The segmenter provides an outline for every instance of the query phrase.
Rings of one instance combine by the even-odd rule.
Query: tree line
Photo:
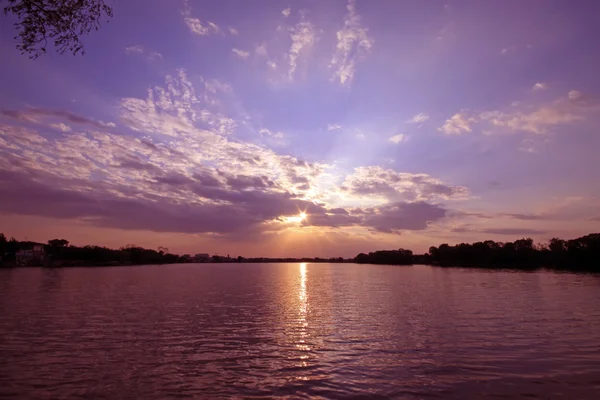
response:
[[[532,238],[525,238],[510,242],[497,242],[490,240],[473,243],[462,243],[455,245],[443,244],[437,247],[430,247],[428,253],[415,255],[412,251],[403,249],[372,252],[368,254],[362,253],[353,258],[355,262],[363,264],[384,264],[401,265],[424,264],[443,266],[451,266],[493,268],[512,268],[527,269],[548,268],[578,271],[589,271],[600,272],[600,233],[594,233],[570,240],[555,238],[544,244],[535,244]]]
[[[235,258],[212,256],[210,262],[353,262],[363,264],[379,264],[402,265],[424,264],[446,267],[511,268],[526,269],[548,268],[566,270],[600,272],[600,233],[594,233],[570,240],[555,238],[544,244],[535,244],[531,238],[525,238],[510,242],[497,242],[490,240],[473,243],[462,243],[455,245],[443,244],[437,247],[432,246],[427,253],[417,254],[405,249],[376,251],[366,254],[361,252],[354,259],[332,258],[249,258],[239,257]],[[138,246],[130,245],[115,249],[89,245],[80,247],[71,245],[64,239],[52,239],[43,246],[43,260],[32,260],[31,265],[71,266],[167,264],[193,261],[188,255],[181,256],[169,253],[167,249],[161,247],[157,250],[147,249]],[[40,243],[26,241],[19,241],[14,238],[9,239],[0,232],[0,265],[8,266],[15,265],[19,250],[29,250]]]
[[[106,247],[87,245],[82,247],[70,245],[66,239],[54,239],[48,241],[43,247],[43,258],[37,258],[33,257],[28,264],[35,265],[45,265],[58,266],[81,265],[91,266],[100,265],[131,265],[176,263],[183,261],[180,256],[168,252],[162,249],[157,251],[133,245],[129,245],[118,249],[111,249]],[[14,238],[8,239],[0,232],[0,263],[6,266],[16,265],[19,250],[30,250],[39,243],[27,241],[19,241]]]

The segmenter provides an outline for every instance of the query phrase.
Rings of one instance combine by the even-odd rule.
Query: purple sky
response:
[[[85,37],[86,56],[49,54],[32,62],[15,49],[13,28],[6,17],[0,27],[0,230],[17,238],[42,241],[60,236],[76,244],[167,246],[172,252],[267,256],[354,256],[359,252],[402,247],[424,252],[431,245],[488,239],[506,241],[528,236],[542,242],[554,236],[569,238],[600,230],[600,75],[600,1],[582,0],[428,1],[181,1],[134,0],[113,2],[115,17],[99,31]]]

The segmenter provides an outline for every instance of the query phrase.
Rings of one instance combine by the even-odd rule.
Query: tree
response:
[[[47,52],[48,40],[52,41],[60,54],[67,52],[84,54],[85,52],[81,37],[93,30],[98,30],[102,23],[109,20],[113,15],[112,8],[105,4],[103,0],[5,0],[9,4],[3,8],[5,15],[14,14],[18,20],[14,24],[18,34],[14,38],[18,42],[16,47],[23,54],[28,54],[30,58],[34,59]]]
[[[2,257],[2,256],[6,251],[8,241],[6,237],[3,233],[0,233],[0,257]]]
[[[551,252],[556,253],[560,253],[566,251],[566,241],[559,238],[552,238],[550,241],[548,246]]]
[[[69,243],[70,242],[64,239],[54,239],[48,241],[48,245],[55,248],[60,248],[68,246]]]

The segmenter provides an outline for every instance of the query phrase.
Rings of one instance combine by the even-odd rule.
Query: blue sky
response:
[[[173,251],[283,256],[352,256],[361,251],[403,247],[424,251],[431,245],[490,239],[506,241],[528,236],[543,241],[555,236],[568,238],[598,230],[600,215],[600,170],[597,166],[600,51],[594,39],[599,35],[600,3],[589,1],[424,2],[420,1],[152,1],[111,2],[115,16],[108,24],[85,38],[85,56],[52,53],[32,61],[16,51],[11,23],[0,26],[1,69],[0,118],[0,226],[7,234],[38,241],[60,236],[79,244],[166,246]]]

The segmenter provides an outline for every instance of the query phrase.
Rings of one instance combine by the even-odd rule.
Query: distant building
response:
[[[17,264],[23,265],[27,265],[38,264],[44,261],[46,257],[46,253],[44,249],[44,244],[32,243],[23,248],[22,248],[16,252],[15,256],[15,260]]]
[[[199,253],[194,256],[194,261],[200,263],[209,262],[211,259],[210,255],[206,253]]]

